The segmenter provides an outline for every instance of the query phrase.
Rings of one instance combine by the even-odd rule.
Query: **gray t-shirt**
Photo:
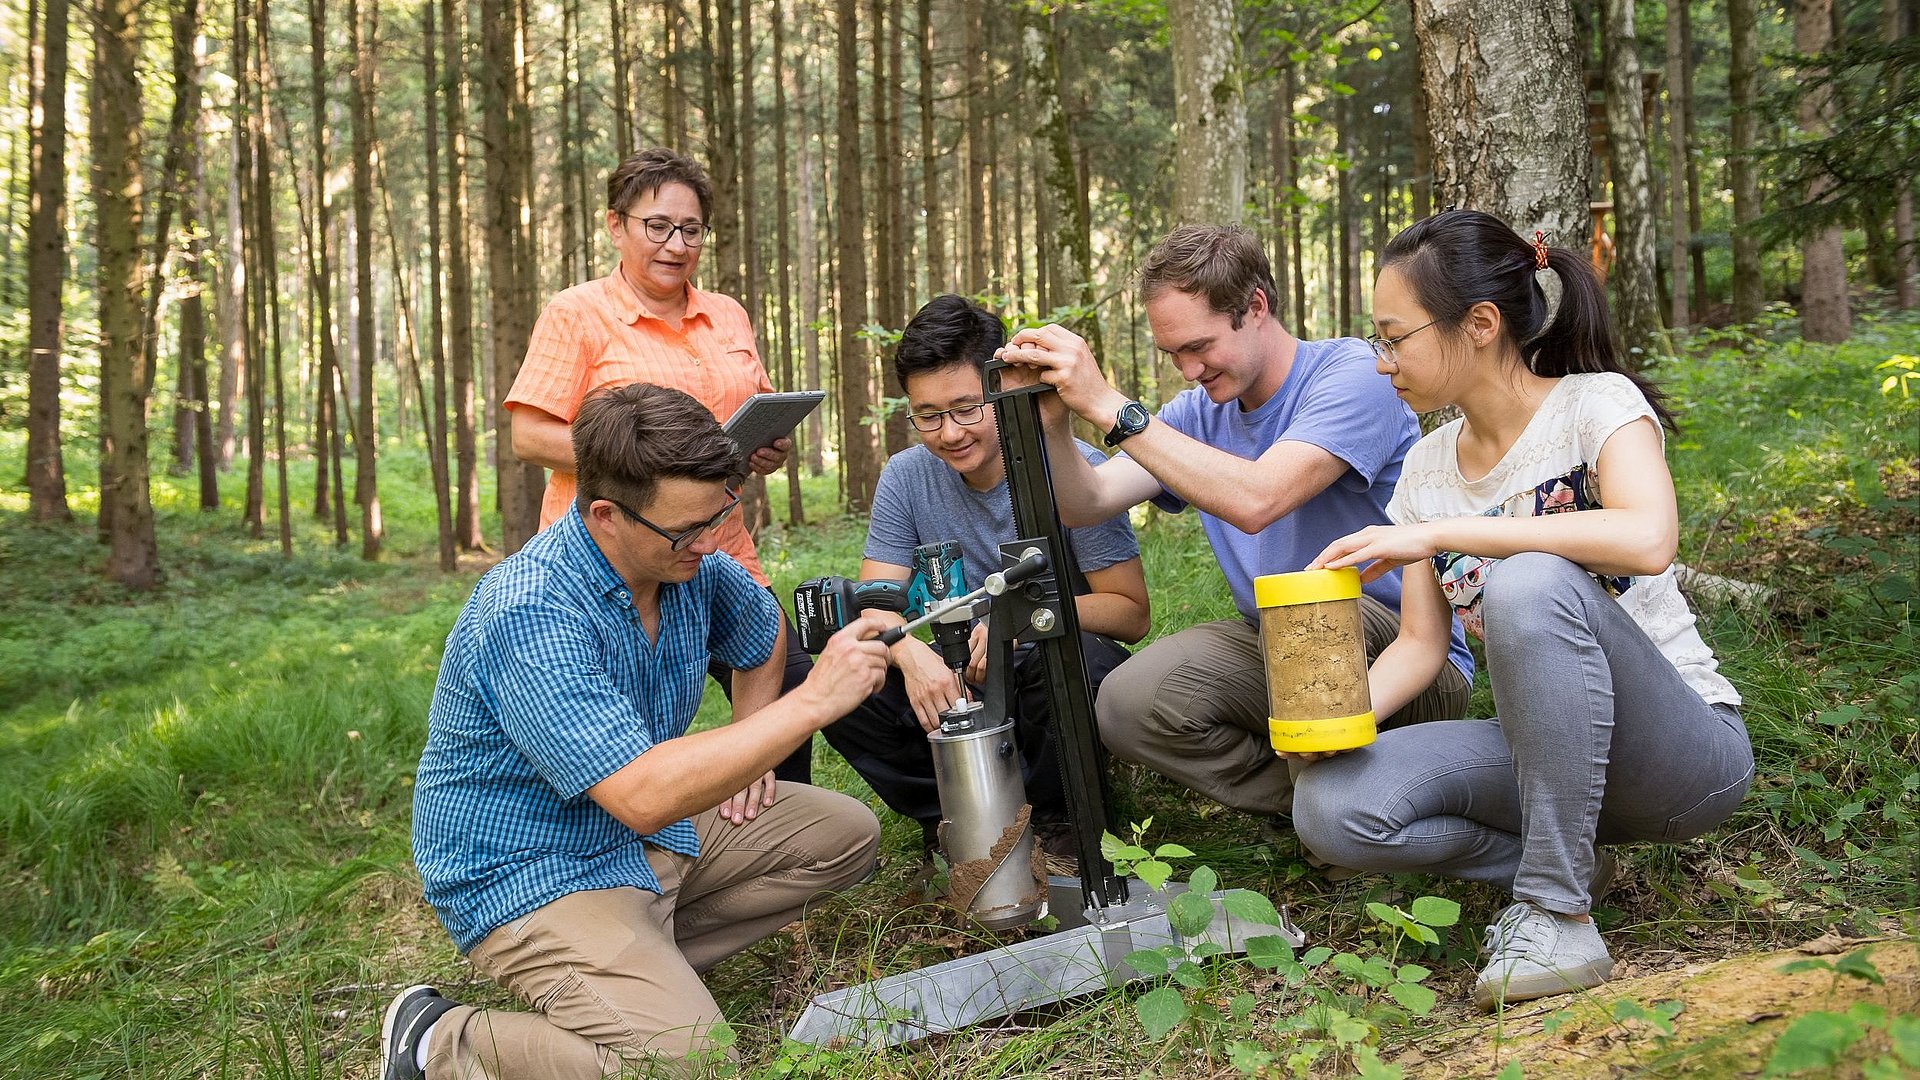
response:
[[[999,545],[1017,538],[1006,480],[984,493],[969,488],[960,474],[922,445],[913,446],[888,459],[874,493],[864,558],[910,568],[915,546],[952,540],[960,542],[967,588],[977,587],[985,575],[1000,569]],[[1082,573],[1096,571],[1138,557],[1139,547],[1124,513],[1100,524],[1068,530],[1068,538]],[[1076,445],[1088,460],[1097,465],[1105,460],[1104,454],[1076,438]]]

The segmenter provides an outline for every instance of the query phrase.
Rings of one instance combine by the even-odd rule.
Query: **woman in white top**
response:
[[[1516,897],[1486,933],[1489,958],[1473,994],[1482,1008],[1597,985],[1614,966],[1588,911],[1613,874],[1604,844],[1687,840],[1721,823],[1737,805],[1752,777],[1752,757],[1735,690],[1720,674],[1673,579],[1679,520],[1662,438],[1671,421],[1658,391],[1618,361],[1610,343],[1604,287],[1583,254],[1524,240],[1499,219],[1476,211],[1447,211],[1399,233],[1386,250],[1373,301],[1378,369],[1416,412],[1457,405],[1462,416],[1422,439],[1410,452],[1384,524],[1329,544],[1314,566],[1360,566],[1364,578],[1425,561],[1432,572],[1404,574],[1401,633],[1369,669],[1374,712],[1389,715],[1429,682],[1445,659],[1452,616],[1483,640],[1498,719],[1437,722],[1384,732],[1370,747],[1316,761],[1298,778],[1293,813],[1299,837],[1314,854],[1337,865],[1370,870],[1435,873],[1500,885]],[[1562,296],[1552,313],[1543,285],[1552,277]]]

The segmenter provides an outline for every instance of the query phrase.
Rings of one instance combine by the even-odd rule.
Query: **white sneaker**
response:
[[[1524,901],[1508,907],[1486,931],[1485,950],[1490,959],[1474,983],[1473,998],[1478,1007],[1487,1011],[1504,1004],[1593,987],[1610,978],[1614,964],[1594,924],[1556,915]]]

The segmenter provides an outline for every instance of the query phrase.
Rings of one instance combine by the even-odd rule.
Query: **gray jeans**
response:
[[[1515,897],[1560,913],[1588,911],[1596,845],[1635,841],[1676,842],[1700,835],[1729,817],[1754,774],[1750,742],[1736,706],[1705,703],[1627,613],[1578,565],[1546,553],[1524,553],[1498,562],[1482,593],[1486,654],[1499,719],[1443,721],[1384,732],[1372,746],[1310,765],[1297,778],[1293,816],[1300,839],[1314,854],[1336,865],[1389,872],[1426,872],[1506,886]]]

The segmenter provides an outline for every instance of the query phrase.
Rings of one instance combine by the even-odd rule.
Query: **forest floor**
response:
[[[1008,941],[964,925],[944,906],[919,902],[918,829],[883,810],[882,872],[874,882],[716,969],[709,980],[736,1027],[743,1072],[769,1076],[1325,1076],[1914,1075],[1920,1071],[1920,947],[1914,943],[1920,853],[1920,587],[1920,317],[1867,314],[1846,346],[1803,345],[1789,319],[1699,337],[1652,372],[1676,400],[1683,429],[1668,442],[1684,521],[1683,562],[1773,590],[1762,605],[1707,605],[1702,628],[1744,697],[1759,775],[1742,810],[1712,835],[1677,846],[1623,848],[1620,883],[1595,911],[1621,967],[1605,987],[1481,1017],[1466,1001],[1480,928],[1502,905],[1493,889],[1421,877],[1328,880],[1305,863],[1296,841],[1133,769],[1115,771],[1119,822],[1152,821],[1146,842],[1186,845],[1176,878],[1209,872],[1285,905],[1314,948],[1295,966],[1212,959],[1173,984],[1164,979],[890,1051],[813,1050],[778,1039],[813,994]],[[28,523],[24,492],[0,491],[0,573],[10,594],[0,624],[0,1077],[372,1077],[380,1012],[396,988],[427,980],[474,1004],[511,1005],[458,958],[425,903],[407,853],[412,777],[442,640],[481,566],[435,573],[425,460],[393,443],[384,452],[380,489],[391,532],[385,560],[364,565],[302,513],[292,561],[238,527],[236,510],[197,514],[188,480],[158,482],[164,586],[132,599],[104,580],[90,520],[98,493],[76,487],[77,527]],[[1141,529],[1158,635],[1231,610],[1195,522],[1155,515]],[[832,476],[808,482],[809,526],[769,532],[764,557],[782,595],[802,578],[856,568],[862,523],[818,514],[834,500]],[[842,760],[816,745],[819,781],[871,798]],[[0,475],[19,475],[23,437],[0,431]],[[295,468],[295,504],[309,504],[311,472]],[[68,476],[89,479],[93,463],[74,452]],[[231,507],[245,476],[225,477]],[[714,693],[699,723],[723,715]]]

